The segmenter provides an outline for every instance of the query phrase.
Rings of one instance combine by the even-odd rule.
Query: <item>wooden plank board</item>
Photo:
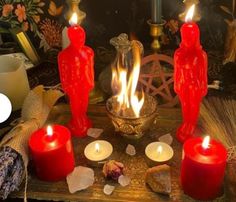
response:
[[[172,133],[173,137],[175,131],[181,120],[181,113],[180,109],[159,109],[159,114],[149,133],[147,134],[141,139],[137,141],[132,140],[128,140],[116,134],[110,120],[109,119],[106,114],[105,107],[102,105],[91,105],[89,108],[89,115],[93,122],[93,127],[103,128],[104,132],[99,139],[104,139],[110,141],[114,148],[114,151],[111,158],[124,163],[126,170],[126,174],[131,177],[131,184],[126,187],[122,187],[115,183],[104,179],[102,172],[102,168],[94,168],[96,181],[93,186],[83,191],[78,192],[74,194],[69,193],[66,181],[62,181],[54,183],[43,182],[37,179],[31,171],[27,194],[28,198],[41,200],[64,201],[92,201],[96,202],[101,201],[125,202],[126,201],[132,202],[140,201],[144,202],[153,201],[159,202],[164,201],[168,202],[173,201],[184,202],[193,201],[183,194],[179,182],[180,166],[182,151],[182,145],[177,142],[174,137],[173,147],[175,153],[173,159],[168,163],[171,167],[172,183],[172,192],[170,197],[154,193],[144,183],[145,173],[148,168],[147,160],[144,153],[145,148],[147,144],[153,141],[157,141],[159,136],[168,133]],[[83,153],[85,146],[95,139],[88,137],[83,139],[73,138],[74,152],[75,150],[76,165],[88,166]],[[60,105],[55,107],[50,115],[48,122],[51,123],[55,123],[66,124],[70,117],[70,111],[68,105]],[[115,185],[116,189],[110,197],[103,194],[103,187],[106,183]],[[134,157],[129,156],[125,153],[125,149],[128,143],[135,145],[137,153]],[[24,194],[23,186],[20,191],[14,193],[10,196],[22,198]]]

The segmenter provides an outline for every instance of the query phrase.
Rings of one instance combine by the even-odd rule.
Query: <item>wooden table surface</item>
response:
[[[131,180],[130,186],[122,187],[117,183],[104,179],[102,172],[102,168],[93,168],[95,172],[95,181],[94,185],[85,190],[71,194],[69,193],[66,180],[54,183],[43,182],[37,179],[31,171],[28,183],[27,197],[31,199],[60,201],[95,201],[93,202],[104,201],[120,202],[127,201],[136,201],[145,202],[152,201],[159,202],[164,201],[168,202],[173,201],[181,202],[194,201],[185,195],[184,195],[180,187],[179,180],[180,168],[182,149],[182,145],[177,142],[175,138],[172,145],[174,149],[174,158],[168,163],[171,167],[172,192],[170,196],[165,196],[152,192],[149,187],[144,183],[145,173],[148,168],[147,162],[144,153],[145,148],[147,144],[153,141],[157,141],[158,137],[167,133],[172,133],[174,138],[174,133],[181,120],[181,114],[180,109],[173,108],[169,109],[160,108],[158,116],[149,133],[137,141],[130,141],[114,133],[114,129],[106,113],[104,105],[91,105],[89,108],[89,116],[93,122],[93,127],[98,128],[103,128],[105,132],[98,138],[108,140],[113,145],[114,151],[111,158],[124,163],[126,170],[126,175],[130,176]],[[64,124],[70,119],[70,114],[68,105],[57,105],[52,111],[49,118],[48,123],[57,123]],[[76,164],[79,165],[88,166],[83,153],[85,146],[90,142],[94,141],[94,139],[90,137],[81,139],[73,138],[74,151],[75,151]],[[125,149],[128,143],[135,145],[137,154],[133,157],[126,154]],[[105,184],[116,185],[115,191],[109,196],[104,195],[103,188]],[[16,198],[22,198],[24,195],[24,187],[22,186],[21,190],[12,194],[11,197]],[[224,196],[225,197],[214,201],[227,201],[228,196]],[[225,186],[227,189],[227,184]]]

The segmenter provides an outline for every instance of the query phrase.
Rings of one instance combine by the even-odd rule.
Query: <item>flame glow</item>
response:
[[[76,13],[74,12],[71,17],[69,21],[69,24],[72,26],[76,25],[78,22],[78,17]]]
[[[99,143],[96,143],[95,146],[95,151],[98,152],[100,151],[100,147]]]
[[[47,134],[48,136],[52,136],[53,134],[53,130],[51,126],[50,125],[46,127],[48,128],[45,130],[47,130]]]
[[[133,55],[134,62],[132,71],[131,72],[128,77],[128,68],[126,67],[122,67],[122,66],[118,64],[117,67],[113,67],[112,70],[112,86],[113,92],[114,92],[118,102],[121,113],[127,109],[131,109],[135,117],[139,117],[140,113],[141,110],[144,103],[144,94],[142,91],[140,100],[138,94],[136,91],[137,86],[140,72],[141,56],[140,50],[135,41],[132,45]]]
[[[195,4],[193,4],[189,9],[185,17],[185,22],[191,22],[193,17],[195,8]]]
[[[163,149],[161,145],[160,144],[157,148],[157,154],[160,155],[162,153]]]
[[[203,139],[202,146],[205,150],[206,149],[209,147],[210,137],[211,136],[207,136]]]

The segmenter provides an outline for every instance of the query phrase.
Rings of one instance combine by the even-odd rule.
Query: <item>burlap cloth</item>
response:
[[[28,145],[28,141],[31,134],[38,129],[42,127],[45,123],[50,112],[53,106],[56,102],[63,94],[61,91],[52,89],[46,91],[42,85],[40,85],[31,90],[25,100],[22,108],[21,117],[19,124],[12,129],[2,140],[0,144],[0,147],[4,147],[8,146],[15,150],[22,157],[24,164],[24,176],[22,176],[22,181],[26,175],[25,198],[25,202],[26,200],[27,178],[27,168],[29,160]]]

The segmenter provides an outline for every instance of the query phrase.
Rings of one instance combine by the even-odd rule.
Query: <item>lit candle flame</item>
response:
[[[78,22],[78,17],[76,13],[74,12],[71,17],[69,21],[69,24],[72,26],[76,25]]]
[[[100,147],[99,143],[96,143],[95,146],[95,151],[98,152],[100,151]]]
[[[202,145],[203,148],[205,149],[209,148],[210,136],[206,136],[203,140]]]
[[[191,22],[193,17],[195,8],[195,4],[193,4],[189,9],[185,17],[185,22]]]
[[[49,126],[51,125],[47,126],[47,135],[51,137],[53,134],[53,130],[51,126]]]
[[[163,149],[161,145],[160,144],[157,148],[157,154],[160,155],[162,153]]]

